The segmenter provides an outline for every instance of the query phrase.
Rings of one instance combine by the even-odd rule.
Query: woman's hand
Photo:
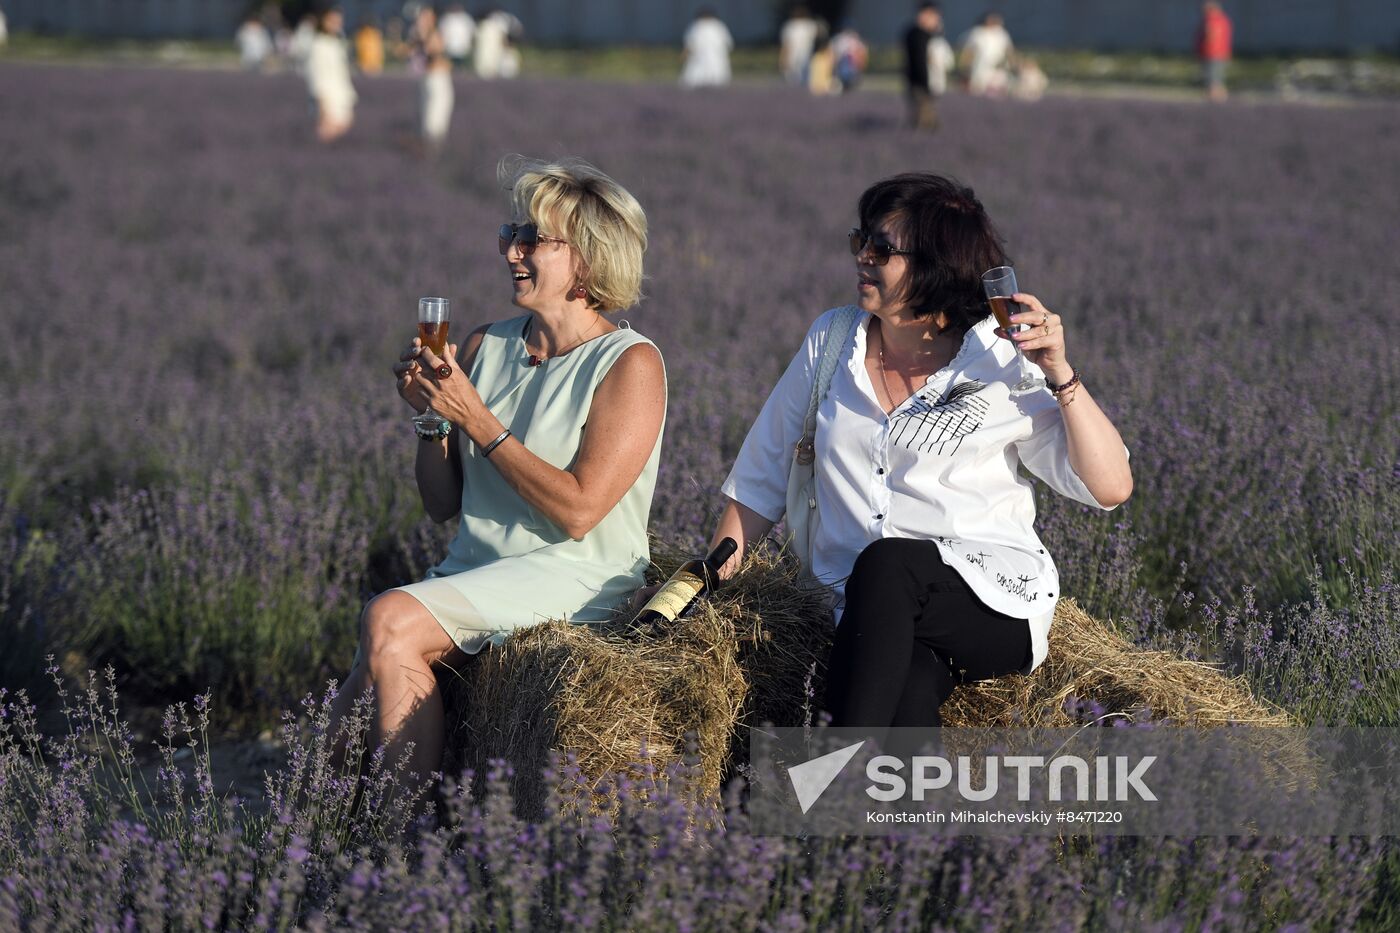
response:
[[[1062,384],[1072,379],[1073,369],[1066,359],[1065,333],[1061,317],[1050,311],[1033,294],[1017,292],[1012,298],[1023,306],[1023,310],[1011,316],[1012,323],[1030,325],[1014,335],[1007,335],[1001,327],[996,329],[998,336],[1013,340],[1022,350],[1029,361],[1037,365],[1051,383]]]
[[[415,382],[414,375],[421,368],[417,358],[422,348],[421,341],[415,337],[401,354],[400,361],[392,366],[392,371],[395,376],[398,394],[414,409],[415,413],[421,414],[429,405],[428,397]]]
[[[435,412],[469,433],[473,420],[486,411],[483,401],[463,369],[457,362],[457,345],[449,344],[445,360],[439,357],[415,338],[415,343],[419,344],[416,360],[417,365],[411,374],[413,389],[422,395]],[[442,371],[448,371],[449,375],[443,376]]]

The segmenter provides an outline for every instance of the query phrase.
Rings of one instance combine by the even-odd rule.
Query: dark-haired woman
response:
[[[1065,321],[1030,293],[1014,296],[1023,309],[1011,321],[1030,326],[1012,336],[997,327],[981,289],[981,273],[1007,263],[1000,237],[971,190],[935,174],[905,174],[880,182],[863,193],[851,242],[857,272],[857,305],[820,316],[751,428],[722,490],[729,501],[713,538],[733,537],[742,547],[721,574],[736,570],[745,545],[761,538],[786,512],[788,476],[827,341],[836,341],[836,364],[817,411],[814,452],[815,498],[809,572],[835,591],[837,628],[828,670],[826,704],[835,725],[878,728],[940,725],[939,708],[958,684],[1034,669],[1045,659],[1053,609],[1060,592],[1055,565],[1034,531],[1034,492],[1020,465],[1065,496],[1108,510],[1123,502],[1133,490],[1127,450],[1067,356]],[[1013,395],[1018,378],[1017,346],[1043,372],[1047,389]]]

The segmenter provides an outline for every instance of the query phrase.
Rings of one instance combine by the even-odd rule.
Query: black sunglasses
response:
[[[563,243],[568,242],[561,238],[540,234],[537,225],[533,223],[518,224],[507,223],[500,226],[498,233],[498,247],[501,255],[507,255],[512,242],[517,243],[521,254],[525,256],[532,255],[540,242],[552,242]]]
[[[852,228],[849,232],[849,245],[852,256],[860,256],[868,247],[870,251],[870,261],[876,265],[886,265],[892,255],[913,255],[913,250],[896,248],[883,238],[877,238],[861,228]]]

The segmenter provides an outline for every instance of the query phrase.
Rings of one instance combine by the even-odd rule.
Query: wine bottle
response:
[[[693,559],[686,562],[662,585],[641,610],[636,619],[637,624],[655,624],[674,621],[689,612],[700,598],[712,590],[719,581],[718,572],[738,548],[734,539],[725,536],[704,559]]]

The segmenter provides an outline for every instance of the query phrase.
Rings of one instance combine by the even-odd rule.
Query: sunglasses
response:
[[[508,223],[500,226],[498,233],[498,247],[501,255],[507,254],[513,241],[517,244],[522,255],[529,256],[533,254],[540,242],[548,242],[567,243],[564,239],[556,237],[540,234],[537,225],[533,223],[518,224]]]
[[[883,238],[877,238],[861,228],[852,228],[849,232],[849,243],[851,254],[858,257],[868,248],[870,252],[870,261],[876,265],[886,265],[892,255],[913,255],[913,250],[896,248]]]

